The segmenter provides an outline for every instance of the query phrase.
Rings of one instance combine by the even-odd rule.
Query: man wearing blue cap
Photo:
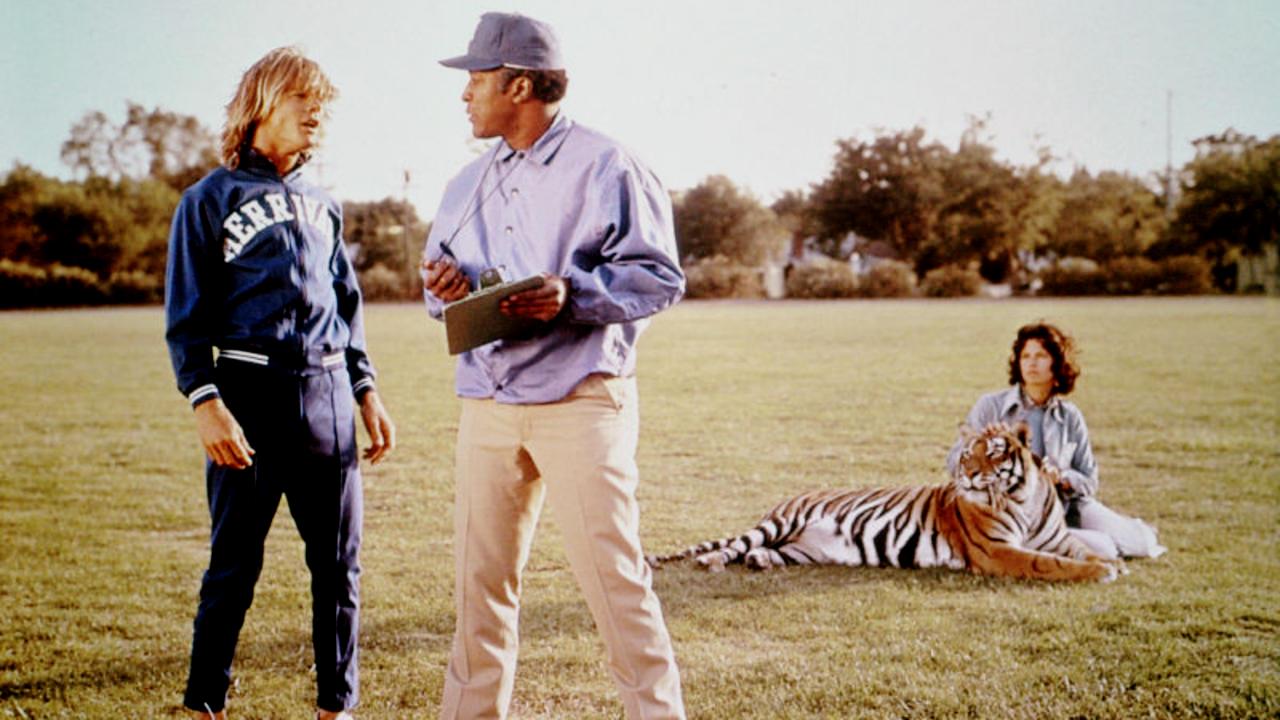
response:
[[[483,14],[466,54],[441,63],[470,73],[463,97],[475,137],[501,139],[449,183],[427,240],[423,293],[430,313],[439,319],[444,304],[467,296],[485,271],[496,269],[508,280],[541,275],[542,286],[508,297],[501,312],[538,321],[532,332],[482,345],[459,355],[455,385],[462,402],[456,453],[455,548],[457,626],[440,709],[443,718],[505,717],[511,700],[518,645],[517,626],[522,573],[544,497],[549,503],[563,533],[569,562],[607,648],[609,666],[629,718],[684,718],[680,682],[672,647],[638,537],[636,343],[651,316],[676,302],[684,292],[684,278],[677,261],[669,195],[655,176],[618,143],[569,119],[558,108],[568,82],[557,40],[549,25],[517,14]]]

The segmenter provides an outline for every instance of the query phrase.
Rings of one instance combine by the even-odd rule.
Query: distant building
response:
[[[1280,294],[1280,255],[1275,244],[1264,245],[1262,253],[1243,256],[1237,262],[1237,291],[1245,293],[1263,293],[1269,295]]]
[[[888,243],[882,240],[868,241],[864,238],[857,238],[858,242],[854,246],[853,250],[849,256],[849,262],[856,275],[861,276],[865,275],[877,266],[890,261],[897,261],[901,259],[900,254]]]
[[[853,232],[848,232],[837,247],[837,257],[845,257],[855,275],[862,276],[878,265],[888,261],[901,259],[900,254],[887,242],[880,240],[873,240],[860,236]],[[828,255],[815,249],[816,237],[796,235],[792,239],[791,248],[786,261],[787,268],[832,259]]]

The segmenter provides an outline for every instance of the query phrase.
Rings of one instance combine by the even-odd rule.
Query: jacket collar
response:
[[[286,180],[292,180],[300,174],[302,168],[310,158],[308,154],[301,154],[297,163],[291,171],[281,176],[276,167],[266,156],[251,147],[247,147],[240,151],[238,169],[244,170],[251,173]]]
[[[1010,417],[1034,406],[1026,396],[1021,386],[1017,385],[1008,389],[1003,395],[1000,412],[1002,417]],[[1043,406],[1046,414],[1056,418],[1060,417],[1062,399],[1054,393]]]
[[[551,125],[525,154],[530,159],[545,165],[550,164],[567,138],[574,125],[573,121],[562,112],[558,112]],[[496,156],[499,161],[505,162],[519,152],[508,144],[505,139],[497,143]]]

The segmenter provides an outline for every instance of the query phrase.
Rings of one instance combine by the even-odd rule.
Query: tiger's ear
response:
[[[1026,448],[1030,449],[1030,429],[1026,422],[1018,422],[1011,430],[1021,445]]]

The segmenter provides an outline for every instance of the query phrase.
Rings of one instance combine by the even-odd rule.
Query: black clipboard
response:
[[[443,313],[449,355],[455,355],[496,340],[519,334],[543,324],[539,319],[512,317],[502,313],[499,308],[500,301],[513,294],[541,287],[545,280],[540,274],[519,280],[488,286],[444,306]]]

